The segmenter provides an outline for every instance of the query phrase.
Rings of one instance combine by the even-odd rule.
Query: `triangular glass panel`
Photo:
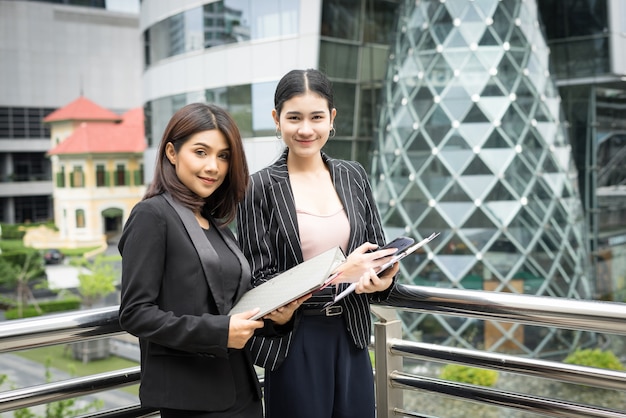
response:
[[[544,174],[549,173],[559,173],[561,172],[557,167],[554,160],[553,159],[548,157],[549,158],[544,159],[543,165],[542,166],[542,170]]]
[[[447,2],[446,1],[445,6],[449,13],[452,18],[461,18],[463,14],[463,13],[467,7],[466,3],[462,2]]]
[[[495,97],[483,97],[477,104],[483,111],[488,118],[492,121],[500,121],[510,105],[510,100],[508,97],[499,96]]]
[[[479,95],[483,91],[489,80],[490,76],[478,58],[472,53],[461,69],[458,77],[459,81],[464,87],[469,95]]]
[[[492,0],[474,0],[473,4],[474,3],[478,13],[484,18],[492,16],[498,4]]]
[[[427,73],[428,79],[430,82],[431,88],[433,88],[438,95],[441,95],[441,92],[447,87],[448,83],[453,77],[453,71],[448,64],[445,58],[440,54],[433,62],[432,66]]]
[[[554,122],[551,115],[549,110],[545,104],[540,102],[537,107],[535,111],[534,118],[537,122]]]
[[[437,159],[433,159],[427,167],[425,167],[424,173],[421,177],[421,179],[431,196],[437,198],[441,192],[451,179],[451,176],[447,168]]]
[[[491,219],[484,214],[482,210],[477,209],[468,218],[465,223],[462,227],[464,231],[468,229],[476,230],[495,231],[494,225]],[[493,232],[491,232],[482,238],[484,242],[488,242],[493,235]],[[465,235],[469,238],[471,237],[468,234]]]
[[[432,22],[431,26],[434,40],[440,45],[444,43],[447,37],[453,28],[452,19],[448,13],[444,14],[446,15],[442,15],[434,22]]]
[[[453,47],[449,44],[446,48],[450,49],[443,49],[442,55],[446,61],[449,67],[455,70],[463,68],[466,62],[472,55],[467,49],[466,51],[466,46]],[[457,32],[457,37],[461,38]]]
[[[479,42],[479,48],[481,47],[496,46],[500,45],[500,40],[495,37],[491,27],[488,26],[484,32],[482,37]]]
[[[504,173],[506,169],[512,160],[515,155],[515,151],[512,149],[500,148],[496,149],[488,148],[483,148],[478,156],[481,158],[494,174],[499,174]]]
[[[447,273],[447,277],[452,280],[459,281],[462,279],[473,266],[476,261],[476,257],[473,255],[447,255],[439,254],[434,260],[440,269]]]
[[[458,30],[466,41],[468,45],[477,44],[483,35],[486,28],[485,22],[463,22],[459,28],[458,26]]]
[[[529,45],[522,31],[517,27],[513,27],[509,36],[508,41],[511,47],[512,48],[526,50],[528,49]],[[523,61],[520,60],[519,63],[521,64]]]
[[[457,134],[452,134],[448,139],[445,144],[442,148],[442,150],[454,151],[461,150],[469,150],[471,149],[463,137]]]
[[[472,202],[465,190],[456,182],[453,182],[447,189],[444,195],[439,198],[438,202]]]
[[[514,92],[517,86],[520,77],[520,73],[519,69],[512,60],[509,53],[505,53],[503,57],[498,66],[498,72],[496,76],[500,81],[500,84],[504,87],[502,89],[508,93],[506,94]]]
[[[489,202],[485,202],[484,205],[489,212],[497,219],[498,219],[502,226],[507,226],[512,218],[516,215],[522,205],[518,202],[514,201],[491,201]]]
[[[448,114],[453,121],[459,121],[463,119],[471,106],[472,106],[472,102],[468,99],[462,100],[464,99],[444,98],[441,103],[446,110]]]
[[[511,17],[516,15],[515,10],[518,6],[518,4],[513,2],[504,2],[498,2],[498,6],[495,11],[493,15],[493,21],[500,20],[504,22],[510,22],[514,19]],[[503,3],[508,3],[504,5]]]
[[[493,177],[493,173],[477,155],[472,161],[464,172],[462,176],[477,175],[488,175]]]
[[[437,40],[434,39],[431,30],[422,32],[419,40],[416,45],[416,48],[421,51],[434,51],[437,46]],[[429,66],[424,66],[427,68]]]
[[[493,128],[493,125],[490,123],[462,123],[458,129],[459,134],[463,137],[472,148],[477,147],[481,147]]]
[[[446,202],[439,200],[438,207],[440,211],[449,221],[449,225],[454,228],[458,228],[467,218],[475,208],[474,204],[470,202]]]
[[[504,176],[507,180],[511,188],[520,196],[525,195],[525,192],[531,183],[532,178],[532,174],[523,162],[521,158],[515,158],[509,166],[505,172]]]
[[[467,192],[470,197],[472,201],[479,200],[483,200],[484,196],[491,188],[496,183],[497,179],[491,174],[487,175],[464,175],[459,177],[458,181]]]
[[[568,147],[555,147],[552,152],[552,153],[562,170],[569,171],[571,162],[571,153]]]
[[[410,155],[414,155],[415,152],[422,153],[426,153],[430,156],[432,148],[430,144],[429,144],[421,133],[417,133],[419,134],[408,144],[407,150]]]
[[[520,214],[514,219],[512,220],[507,228],[507,232],[518,244],[522,248],[528,248],[532,240],[534,233],[523,221]]]
[[[417,114],[418,119],[422,121],[428,111],[434,103],[433,96],[430,90],[426,87],[421,87],[411,101],[411,105]]]
[[[491,133],[488,138],[484,143],[483,148],[510,148],[514,146],[514,145],[510,143],[509,139],[503,136],[502,135],[499,130],[494,129]]]
[[[462,238],[462,237],[456,234],[452,234],[445,244],[445,246],[441,248],[440,254],[448,254],[461,255],[459,254],[468,255],[472,253],[467,244]]]
[[[384,222],[386,227],[394,228],[404,228],[407,224],[406,220],[401,212],[398,207],[394,207],[384,216]]]
[[[429,136],[435,145],[438,146],[450,128],[451,122],[449,118],[446,113],[442,110],[440,106],[437,106],[433,112],[429,115],[428,119],[424,121],[423,130],[426,131]]]
[[[508,96],[502,89],[496,77],[490,76],[489,80],[480,95],[481,99],[486,97],[495,96]]]
[[[439,56],[440,54],[436,51],[434,47],[430,49],[420,47],[416,46],[418,52],[417,55],[417,59],[421,62],[421,66],[427,71],[431,68],[433,60]]]
[[[497,182],[492,188],[485,199],[486,202],[497,201],[513,201],[517,199],[512,195],[511,191],[502,184],[502,182]]]
[[[472,4],[470,2],[467,8],[466,7],[463,14],[458,16],[459,17],[460,17],[462,22],[484,22],[484,18],[481,15]]]
[[[466,165],[473,157],[475,155],[473,151],[469,150],[457,149],[444,149],[439,152],[439,158],[443,160],[454,172],[459,173],[464,170]]]
[[[504,54],[504,50],[499,47],[489,48],[483,47],[485,48],[480,48],[474,53],[486,70],[493,68],[497,68],[502,59]]]
[[[449,226],[443,217],[433,208],[428,207],[430,208],[426,216],[416,226],[418,230],[423,236],[427,236],[434,232],[439,232],[443,233],[444,231],[449,230]]]
[[[457,51],[454,51],[455,55],[456,55],[464,59],[469,55],[469,51],[467,50],[468,44],[466,40],[458,30],[454,30],[449,35],[445,41],[444,46],[444,54],[448,54],[451,52],[450,48],[461,49]],[[460,65],[454,65],[453,68],[460,68]]]
[[[523,116],[519,114],[515,107],[509,106],[506,111],[502,118],[501,123],[502,129],[509,135],[514,138],[521,136],[526,128],[526,121]]]
[[[526,59],[527,53],[522,50],[512,49],[507,52],[507,53],[511,60],[515,65],[515,68],[519,71],[524,68],[524,66]]]
[[[482,110],[476,103],[472,103],[469,111],[463,120],[463,123],[473,123],[490,122],[488,118],[484,114]]]
[[[420,171],[418,170],[423,170],[423,168],[428,160],[432,158],[431,154],[429,152],[428,154],[424,153],[411,153],[406,155],[416,172]]]

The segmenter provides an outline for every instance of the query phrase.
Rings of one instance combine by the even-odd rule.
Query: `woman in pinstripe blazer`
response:
[[[255,337],[250,343],[255,363],[265,368],[265,405],[267,418],[294,417],[307,418],[373,418],[375,413],[373,375],[367,348],[371,333],[370,300],[382,301],[390,294],[398,268],[397,264],[378,277],[374,272],[394,250],[375,250],[386,242],[365,169],[357,162],[332,159],[320,150],[334,134],[335,111],[330,81],[318,70],[294,70],[285,75],[277,85],[273,115],[278,135],[288,147],[275,163],[251,176],[251,181],[237,217],[238,239],[243,252],[251,264],[253,285],[259,285],[280,273],[330,248],[340,246],[349,257],[340,268],[342,280],[358,283],[356,291],[329,308],[322,309],[322,305],[347,286],[344,282],[327,291],[317,292],[298,309],[295,330],[284,338]]]

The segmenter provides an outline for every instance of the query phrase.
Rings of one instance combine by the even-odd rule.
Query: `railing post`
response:
[[[397,316],[394,309],[384,308],[377,306],[372,306],[372,311],[380,320],[374,324],[374,332],[375,340],[374,344],[375,354],[375,377],[377,418],[391,418],[394,414],[394,409],[401,409],[403,406],[403,394],[402,389],[396,389],[391,387],[389,378],[389,374],[393,371],[403,371],[403,361],[402,356],[396,356],[392,355],[388,346],[389,339],[401,339],[402,335],[402,331],[401,322]]]

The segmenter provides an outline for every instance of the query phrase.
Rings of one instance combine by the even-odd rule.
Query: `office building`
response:
[[[51,148],[49,127],[42,121],[46,116],[82,95],[117,114],[142,105],[141,78],[141,50],[138,14],[107,10],[104,0],[82,0],[36,1],[2,0],[0,4],[0,91],[0,223],[46,222],[53,220],[53,183],[50,159],[45,155]]]

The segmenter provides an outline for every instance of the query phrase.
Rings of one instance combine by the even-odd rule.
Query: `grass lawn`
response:
[[[114,356],[108,357],[110,358],[91,361],[87,363],[74,359],[71,351],[66,344],[58,345],[44,347],[28,350],[23,350],[13,353],[39,363],[45,365],[48,358],[50,361],[50,367],[56,369],[60,370],[75,376],[85,376],[137,366],[140,364],[129,360]],[[124,391],[136,395],[138,394],[138,384],[121,388]],[[42,375],[45,371],[42,367]]]

